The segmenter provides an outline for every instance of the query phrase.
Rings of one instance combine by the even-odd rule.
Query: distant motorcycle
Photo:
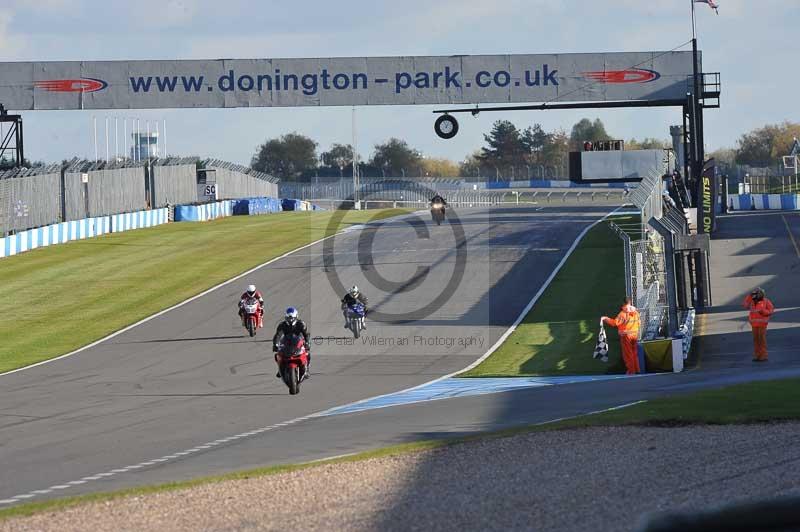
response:
[[[436,202],[431,205],[431,212],[432,218],[436,223],[437,225],[441,225],[442,221],[444,221],[445,217],[445,207],[441,202]]]
[[[257,328],[258,328],[263,326],[262,319],[259,311],[260,309],[259,301],[255,298],[250,297],[244,300],[242,307],[244,314],[244,325],[248,332],[250,337],[255,337]]]
[[[360,333],[364,329],[365,309],[364,305],[360,303],[355,303],[355,304],[347,306],[348,327],[353,333],[356,339],[360,337]]]
[[[308,351],[302,335],[290,335],[281,339],[277,347],[275,357],[282,379],[289,389],[290,395],[294,395],[299,393],[300,383],[306,378],[306,370],[308,366]]]

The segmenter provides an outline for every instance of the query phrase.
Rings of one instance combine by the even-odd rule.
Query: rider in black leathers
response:
[[[302,335],[305,345],[308,358],[308,366],[306,369],[306,378],[310,378],[310,364],[311,358],[309,336],[309,332],[308,328],[304,322],[298,318],[298,312],[294,307],[289,307],[286,312],[284,320],[279,323],[277,327],[276,332],[273,338],[273,352],[277,352],[278,348],[278,342],[284,337],[291,334],[298,335]],[[276,376],[280,378],[280,370]]]
[[[366,316],[368,299],[364,294],[359,291],[358,287],[354,285],[343,298],[341,307],[345,321],[344,329],[348,327],[347,307],[353,305],[357,302],[363,304],[365,314]],[[363,329],[366,330],[366,326],[364,323]]]
[[[448,206],[446,201],[440,194],[436,193],[430,201],[431,206],[432,205],[436,203],[440,203],[444,206]]]

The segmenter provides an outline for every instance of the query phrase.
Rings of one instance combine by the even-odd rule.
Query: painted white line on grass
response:
[[[390,220],[400,220],[413,215],[417,213],[410,213],[378,220],[357,226],[352,226],[333,234],[292,250],[248,270],[214,286],[196,295],[123,328],[87,345],[60,356],[1,373],[0,377],[12,374],[57,361],[77,354],[103,343],[115,337],[202,297],[220,288],[240,279],[273,263],[283,259],[297,252],[308,248],[335,237],[353,232],[357,227],[361,229],[370,224],[376,224]]]
[[[568,416],[545,421],[534,424],[534,426],[540,426],[578,418],[586,416],[601,414],[607,412],[619,410],[640,404],[647,402],[646,400],[640,400],[629,403],[627,403],[605,409],[593,411],[572,416]]]
[[[309,464],[313,464],[335,460],[352,456],[359,454],[359,452],[351,452],[349,453],[345,453],[314,460],[304,463]]]

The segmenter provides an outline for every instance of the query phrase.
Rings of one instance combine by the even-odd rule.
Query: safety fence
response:
[[[201,163],[205,171],[205,180],[213,179],[218,187],[218,197],[224,199],[259,197],[279,197],[279,191],[277,178],[238,164],[212,159],[208,159]]]
[[[198,191],[198,166],[204,166],[203,179],[216,184],[214,198],[233,199],[260,196],[277,196],[278,188],[275,178],[242,166],[215,160],[200,161],[196,158],[170,158],[136,162],[128,161],[100,162],[75,159],[63,164],[28,169],[23,168],[0,172],[0,236],[61,222],[78,220],[165,207],[169,205],[203,202],[211,199]]]
[[[732,194],[728,196],[728,206],[729,210],[734,211],[762,210],[800,210],[800,194]]]
[[[446,195],[447,204],[456,207],[472,207],[498,205],[518,205],[599,204],[610,205],[621,204],[627,201],[628,193],[621,190],[608,190],[586,191],[578,190],[484,191],[461,191]],[[316,198],[307,200],[315,205],[331,209],[345,208],[350,210],[357,204],[359,208],[367,209],[386,208],[405,208],[426,209],[431,197],[425,194],[411,195],[412,199],[391,199],[377,193],[357,201],[351,198],[344,199]]]
[[[371,197],[375,199],[413,201],[418,200],[417,196],[430,196],[436,192],[446,196],[458,192],[512,189],[545,189],[574,188],[587,189],[591,188],[602,189],[626,189],[626,183],[590,184],[582,184],[564,180],[543,180],[535,179],[514,181],[508,180],[474,182],[456,178],[402,177],[387,177],[385,178],[360,178],[358,190],[362,197]],[[354,199],[354,189],[353,178],[343,178],[335,181],[324,180],[310,183],[288,182],[279,182],[279,195],[282,197],[338,199]]]
[[[664,185],[659,168],[644,178],[634,190],[626,197],[639,211],[636,219],[625,221],[618,220],[610,224],[623,241],[626,293],[632,298],[634,306],[639,309],[641,323],[640,336],[642,340],[650,340],[670,334],[667,330],[669,307],[667,292],[667,278],[666,259],[664,238],[647,224],[653,218],[662,219],[665,214],[663,194]]]
[[[149,182],[150,202],[154,207],[160,207],[194,202],[198,200],[197,191],[197,172],[196,163],[190,159],[168,160],[158,159],[150,166],[146,167]]]
[[[526,188],[625,188],[627,183],[580,183],[564,180],[525,180],[523,181],[489,181],[481,184],[484,188],[492,190],[497,189]]]
[[[65,219],[70,220],[143,210],[149,207],[146,195],[145,180],[145,171],[143,167],[88,169],[84,171],[80,165],[66,170],[63,176],[63,186]]]
[[[646,339],[652,339],[664,335],[666,322],[669,308],[666,291],[666,266],[663,237],[652,231],[647,234],[647,239],[631,242],[631,293],[634,300],[634,305],[640,310],[641,330],[641,338]]]
[[[51,166],[28,169],[18,169],[0,172],[0,236],[32,227],[42,226],[65,220],[60,217],[62,210],[60,189],[61,169],[60,164]]]
[[[728,182],[729,190],[741,194],[784,194],[800,192],[800,178],[793,170],[789,170],[787,174],[753,175],[747,174],[738,178],[739,179],[729,176]]]

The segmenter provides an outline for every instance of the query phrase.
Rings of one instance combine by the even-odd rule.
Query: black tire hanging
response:
[[[457,120],[452,116],[448,114],[443,114],[435,121],[434,126],[435,133],[442,139],[451,139],[457,135],[459,128]]]

